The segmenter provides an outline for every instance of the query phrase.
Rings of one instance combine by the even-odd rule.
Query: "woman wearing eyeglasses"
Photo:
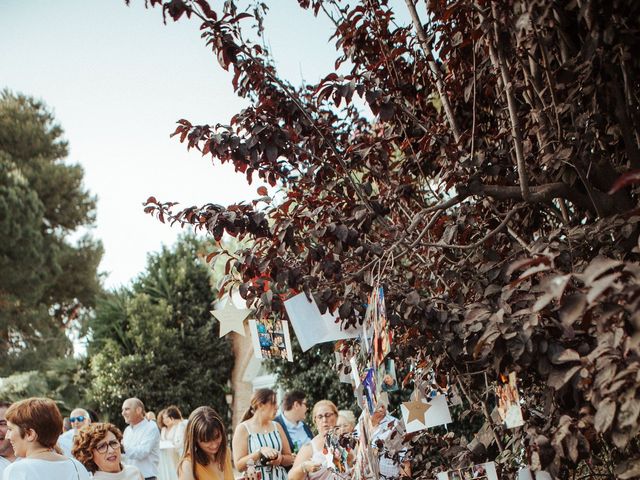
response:
[[[292,469],[289,471],[288,480],[301,480],[307,478],[313,480],[326,480],[339,478],[335,473],[328,469],[327,460],[323,451],[326,447],[325,443],[326,435],[337,428],[338,410],[335,404],[328,400],[321,400],[314,405],[312,413],[313,419],[319,433],[314,437],[310,443],[304,445],[296,457]]]
[[[94,423],[81,429],[75,439],[72,453],[93,475],[93,480],[144,480],[141,473],[135,466],[125,465],[121,463],[122,448],[121,444],[122,434],[118,428],[109,423]]]

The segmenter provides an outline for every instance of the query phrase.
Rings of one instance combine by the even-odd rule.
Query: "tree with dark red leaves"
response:
[[[243,297],[262,314],[283,311],[283,300],[299,290],[313,293],[322,309],[338,310],[344,324],[361,322],[368,295],[377,280],[383,285],[394,335],[393,353],[401,362],[432,366],[460,390],[465,402],[458,422],[477,414],[485,418],[483,427],[462,435],[436,435],[427,430],[412,440],[414,478],[432,478],[434,471],[495,459],[504,474],[512,475],[519,461],[562,478],[639,478],[640,283],[638,209],[640,56],[640,3],[633,0],[503,1],[404,0],[391,6],[387,0],[299,0],[300,7],[331,18],[335,25],[336,69],[316,85],[294,87],[280,77],[261,42],[241,33],[260,22],[264,8],[243,9],[232,0],[212,9],[205,1],[149,0],[176,21],[184,15],[202,22],[202,35],[223,68],[233,72],[233,89],[251,105],[231,118],[227,126],[194,125],[181,119],[175,132],[180,141],[223,163],[230,162],[250,181],[256,177],[283,191],[276,201],[263,188],[254,203],[183,209],[150,197],[145,210],[165,221],[207,230],[218,240],[225,234],[254,242],[239,253],[227,264]],[[495,403],[486,386],[510,370],[518,372],[526,426],[507,431],[490,415]],[[371,114],[363,114],[352,102],[358,96]]]

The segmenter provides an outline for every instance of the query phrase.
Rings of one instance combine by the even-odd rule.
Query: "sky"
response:
[[[147,254],[173,243],[182,230],[177,226],[171,227],[144,213],[142,204],[151,194],[161,201],[178,201],[184,207],[212,202],[224,205],[256,197],[257,183],[249,186],[242,174],[233,172],[233,166],[212,165],[211,157],[202,157],[197,151],[187,152],[186,147],[170,137],[179,119],[185,118],[193,123],[224,124],[246,104],[233,94],[229,74],[223,70],[199,36],[199,22],[185,18],[176,23],[169,19],[164,26],[160,9],[144,9],[144,0],[132,0],[128,8],[122,0],[0,0],[0,88],[36,97],[45,101],[64,130],[70,146],[68,162],[81,164],[85,171],[85,187],[97,197],[97,222],[90,234],[103,242],[105,253],[100,267],[107,289],[125,285],[145,269]],[[271,9],[264,24],[280,75],[298,85],[303,77],[308,82],[316,81],[333,70],[334,47],[328,40],[333,31],[328,18],[315,19],[310,12],[300,9],[296,0],[268,1]]]

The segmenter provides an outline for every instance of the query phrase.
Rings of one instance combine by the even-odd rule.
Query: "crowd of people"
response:
[[[236,428],[229,446],[223,418],[212,408],[207,406],[197,407],[185,421],[178,407],[171,406],[159,412],[156,419],[138,398],[127,398],[122,404],[122,416],[127,425],[123,433],[113,424],[99,421],[83,408],[76,408],[70,413],[68,430],[64,431],[64,421],[56,402],[45,398],[31,398],[12,403],[0,401],[0,480],[82,480],[91,478],[101,480],[233,480],[236,473],[246,480],[321,480],[338,478],[328,463],[325,444],[329,432],[350,433],[356,426],[355,416],[349,411],[339,411],[333,402],[321,399],[312,409],[312,418],[317,431],[317,436],[304,421],[308,409],[305,394],[299,391],[289,392],[284,397],[280,414],[278,410],[276,393],[269,388],[254,391],[249,408]],[[371,438],[372,446],[384,440],[385,426],[393,419],[382,404],[371,419],[378,425]],[[397,466],[397,471],[387,468],[386,478],[397,478],[401,472]]]

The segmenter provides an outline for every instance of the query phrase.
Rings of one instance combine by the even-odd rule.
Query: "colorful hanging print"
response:
[[[273,318],[266,318],[259,320],[249,320],[255,357],[262,359],[285,359],[289,361],[293,361],[290,337],[289,333],[288,322],[281,320],[276,316]]]

